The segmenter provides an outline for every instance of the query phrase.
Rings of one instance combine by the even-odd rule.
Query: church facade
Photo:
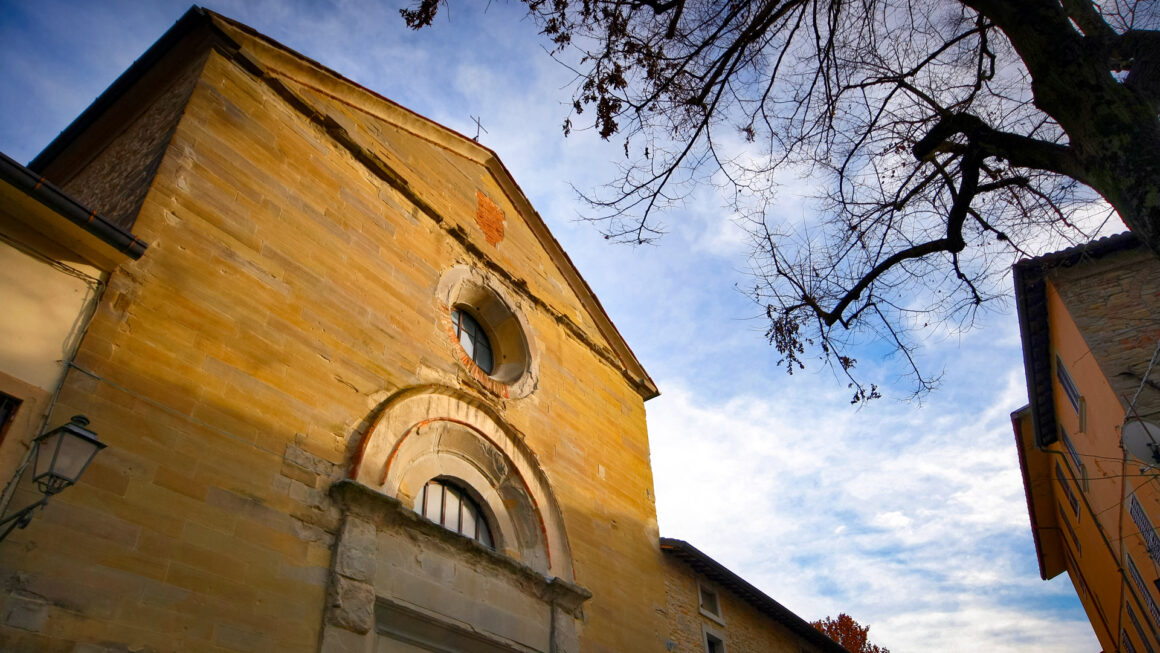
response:
[[[19,364],[27,345],[9,337],[0,382],[13,414],[0,441],[0,465],[9,473],[28,463],[35,434],[82,413],[106,445],[78,483],[0,544],[3,599],[0,638],[6,650],[115,651],[770,651],[768,642],[792,652],[842,650],[795,615],[689,547],[662,546],[657,526],[644,405],[658,390],[548,228],[492,151],[391,102],[234,21],[194,7],[28,167],[13,164],[6,191],[29,206],[1,216],[13,259],[51,240],[47,260],[72,259],[92,280],[47,295],[41,281],[60,267],[32,268],[21,287],[43,305],[61,306],[62,335],[42,349],[43,383],[28,383]],[[36,499],[28,479],[4,492],[10,508]],[[71,241],[31,215],[56,212]],[[730,626],[774,634],[731,638]],[[91,209],[70,214],[54,203]]]

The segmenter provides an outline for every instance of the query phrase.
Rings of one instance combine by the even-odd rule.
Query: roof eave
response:
[[[1042,580],[1048,580],[1044,559],[1043,546],[1039,530],[1039,522],[1034,504],[1032,484],[1029,472],[1021,424],[1023,412],[1030,412],[1030,406],[1028,405],[1012,413],[1011,416],[1015,439],[1019,464],[1025,492],[1025,496],[1039,571]]]
[[[1046,283],[1043,268],[1021,262],[1014,267],[1013,274],[1017,312],[1020,331],[1025,375],[1034,434],[1036,444],[1041,447],[1051,444],[1058,438],[1054,410],[1053,386],[1051,378],[1050,342],[1046,298]]]
[[[74,251],[90,262],[107,271],[120,263],[141,258],[149,245],[132,233],[83,205],[66,193],[4,154],[0,152],[0,178],[7,201],[4,211],[27,228]]]
[[[759,611],[785,626],[808,642],[818,647],[825,653],[847,653],[845,649],[799,616],[773,599],[709,556],[685,541],[673,538],[661,537],[660,546],[662,551],[682,561],[696,572],[703,574],[727,589]]]
[[[1034,258],[1019,261],[1013,268],[1015,296],[1022,343],[1025,373],[1036,445],[1044,448],[1058,440],[1058,430],[1055,418],[1052,374],[1050,332],[1047,302],[1047,274],[1052,269],[1072,266],[1139,247],[1141,242],[1132,232],[1125,232]]]

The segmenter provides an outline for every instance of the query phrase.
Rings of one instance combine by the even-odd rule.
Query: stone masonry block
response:
[[[325,529],[296,517],[292,519],[291,528],[291,532],[299,539],[305,542],[312,543],[316,543],[329,548],[333,543],[334,536]]]
[[[298,446],[293,444],[288,444],[285,449],[284,460],[291,463],[320,475],[329,476],[333,473],[337,465]]]
[[[327,611],[327,623],[358,634],[367,634],[374,627],[374,607],[375,597],[373,588],[369,584],[344,578],[336,574],[332,576],[333,582],[329,593]]]
[[[371,581],[376,573],[377,540],[375,527],[363,520],[348,515],[343,524],[336,556],[336,571],[343,576],[360,581]]]
[[[552,630],[551,635],[552,639],[551,650],[560,653],[578,653],[579,649],[578,633],[575,620],[565,611],[559,607],[553,605],[552,612]]]
[[[284,461],[281,470],[282,476],[307,485],[311,487],[315,487],[319,475],[315,472],[290,461]]]
[[[41,601],[26,597],[12,596],[6,602],[3,617],[4,624],[16,628],[29,631],[38,632],[42,630],[48,617],[49,606]]]
[[[292,529],[291,518],[276,508],[268,505],[259,497],[247,495],[217,487],[208,487],[206,494],[206,504],[226,511],[230,514],[243,519],[251,520],[255,522],[280,531],[288,532]]]
[[[281,566],[280,577],[318,587],[325,588],[328,582],[330,575],[330,571],[327,567],[313,566],[304,566],[302,567],[284,564]]]
[[[314,488],[296,480],[291,480],[288,491],[290,498],[309,507],[319,509],[323,508],[326,497],[324,493]]]
[[[324,632],[320,649],[321,653],[372,653],[374,649],[375,638],[369,636],[356,634],[334,626],[326,626]]]
[[[255,630],[228,624],[218,624],[215,628],[214,640],[216,644],[230,650],[239,651],[254,651],[261,647],[265,638],[263,634]]]
[[[288,495],[291,479],[285,476],[274,476],[271,482],[271,487],[276,493]]]

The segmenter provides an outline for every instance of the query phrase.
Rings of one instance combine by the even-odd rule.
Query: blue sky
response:
[[[620,148],[582,131],[564,139],[560,128],[570,101],[570,73],[550,59],[518,4],[454,2],[429,31],[409,32],[397,15],[398,3],[334,2],[275,2],[262,0],[209,5],[425,116],[472,136],[477,115],[487,131],[479,140],[496,151],[562,243],[664,394],[647,404],[661,534],[690,541],[808,620],[845,612],[872,628],[872,639],[898,653],[913,651],[1094,651],[1100,648],[1067,580],[1039,581],[1008,413],[1026,403],[1017,325],[1009,304],[984,316],[975,330],[925,341],[920,355],[928,368],[945,370],[941,388],[919,404],[899,401],[906,392],[893,359],[861,358],[868,375],[887,381],[887,397],[859,410],[849,406],[846,385],[825,369],[788,376],[776,366],[777,352],[764,343],[760,311],[739,289],[747,283],[748,241],[709,188],[663,218],[670,231],[656,247],[611,246],[582,216],[590,214],[571,187],[587,189],[612,177]],[[27,162],[189,8],[183,2],[0,1],[0,151]],[[799,220],[806,210],[788,183],[774,212],[776,219]]]

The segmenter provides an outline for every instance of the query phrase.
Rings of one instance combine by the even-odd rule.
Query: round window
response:
[[[475,269],[457,266],[445,273],[438,290],[445,309],[447,333],[461,350],[459,357],[471,375],[488,390],[505,397],[524,397],[536,387],[537,365],[526,319],[501,284]]]

